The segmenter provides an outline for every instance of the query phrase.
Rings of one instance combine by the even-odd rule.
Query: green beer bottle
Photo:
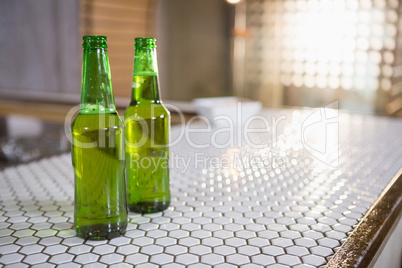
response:
[[[135,48],[134,65],[132,89],[131,101],[125,113],[125,134],[126,164],[126,173],[128,204],[129,209],[134,212],[145,213],[150,213],[164,210],[169,206],[170,202],[169,169],[169,139],[170,117],[169,113],[162,103],[159,96],[159,86],[156,47],[154,38],[135,38]]]
[[[77,236],[87,239],[97,240],[110,239],[124,234],[127,226],[127,211],[125,189],[125,176],[124,171],[125,167],[124,154],[124,125],[116,110],[113,95],[106,40],[106,36],[83,36],[83,58],[81,104],[80,110],[73,122],[71,127],[72,137],[72,160],[75,176],[75,200],[74,223]]]

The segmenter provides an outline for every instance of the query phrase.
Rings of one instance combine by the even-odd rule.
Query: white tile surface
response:
[[[270,120],[274,115],[287,117],[278,126],[275,147],[271,135],[256,134],[253,141],[265,145],[258,149],[244,143],[222,148],[209,147],[195,151],[184,138],[171,148],[171,152],[183,158],[193,161],[186,173],[176,167],[171,167],[171,180],[172,198],[171,206],[164,212],[146,215],[129,213],[130,222],[125,236],[106,241],[85,241],[75,236],[72,223],[73,211],[73,177],[70,155],[66,154],[23,165],[7,168],[0,172],[0,264],[9,267],[47,266],[70,267],[127,267],[132,264],[141,267],[254,267],[316,267],[324,265],[358,222],[402,164],[402,152],[393,148],[402,148],[402,120],[356,115],[340,114],[338,120],[339,128],[339,165],[334,168],[324,165],[307,152],[300,142],[300,130],[304,121],[313,111],[277,110],[265,110],[261,114]],[[257,167],[245,166],[236,168],[212,166],[205,161],[195,167],[194,163],[196,151],[209,158],[233,157],[236,153],[247,154],[264,159],[264,166]],[[269,156],[275,154],[285,162],[283,168],[272,167]],[[200,141],[210,141],[211,135],[194,133],[194,137]],[[179,127],[172,127],[172,135],[178,135]]]
[[[13,264],[7,265],[8,268],[21,268],[30,267],[26,264],[20,263],[15,263]]]
[[[286,254],[287,255],[282,255],[277,257],[278,264],[279,263],[284,264],[290,266],[294,266],[301,263],[301,262],[300,258],[292,255]]]
[[[172,263],[174,259],[175,258],[171,255],[163,253],[160,254],[152,255],[150,259],[150,263],[151,262],[155,264],[163,265],[165,264]]]
[[[109,254],[103,255],[102,256],[99,261],[108,265],[114,264],[116,263],[120,263],[124,260],[124,256],[119,254],[113,253]]]
[[[119,263],[117,264],[113,264],[108,267],[113,268],[130,268],[133,266],[127,263]]]
[[[196,245],[189,248],[189,252],[194,254],[197,255],[206,255],[204,254],[212,253],[212,248],[208,246],[200,245]]]
[[[24,255],[23,254],[15,253],[9,253],[11,254],[6,254],[1,256],[0,259],[1,263],[8,264],[16,263],[21,261],[24,257]]]
[[[56,265],[49,263],[40,263],[38,264],[32,265],[32,268],[51,268],[56,267]]]
[[[140,248],[139,246],[133,245],[122,245],[124,246],[119,246],[116,251],[118,253],[125,255],[130,255],[139,252]]]
[[[187,238],[182,238],[178,240],[178,244],[188,247],[190,247],[194,246],[199,245],[201,240],[197,238],[191,237],[185,237]]]
[[[226,256],[226,261],[229,263],[237,265],[241,265],[245,264],[250,263],[250,261],[249,257],[241,254],[234,254],[232,255]]]
[[[146,245],[148,246],[143,246],[140,250],[141,253],[151,256],[155,254],[162,253],[163,251],[163,247],[158,245]]]
[[[45,254],[40,253],[37,253],[30,255],[24,258],[24,262],[31,265],[35,264],[42,263],[46,262],[49,258],[49,256]]]
[[[38,243],[38,242],[40,239],[36,237],[29,236],[27,237],[19,238],[15,243],[19,245],[24,246]]]
[[[289,254],[295,256],[301,257],[302,256],[307,255],[309,254],[309,250],[305,247],[301,246],[290,246],[285,249],[287,254]]]
[[[92,253],[85,253],[76,257],[74,261],[80,264],[85,264],[98,261],[98,260],[100,257],[99,255]]]
[[[217,265],[216,265],[213,267],[220,268],[235,268],[239,266],[233,264],[227,263],[222,263]]]
[[[284,254],[285,252],[283,248],[276,246],[265,246],[267,247],[263,247],[262,250],[263,253],[266,254],[273,256],[278,256]]]
[[[74,256],[75,255],[70,254],[62,253],[64,254],[53,255],[49,260],[50,263],[59,264],[65,263],[69,263],[73,260]]]
[[[331,255],[335,252],[330,248],[322,246],[317,246],[315,247],[310,248],[311,253],[317,256],[326,257]]]
[[[34,245],[30,245],[22,247],[19,251],[19,252],[24,254],[26,255],[30,255],[32,254],[41,252],[44,248],[44,246],[39,245],[35,244]]]
[[[62,240],[62,238],[56,237],[51,237],[47,238],[44,238],[39,241],[39,244],[47,246],[55,245],[59,244]]]
[[[251,257],[252,262],[257,264],[265,266],[265,265],[272,264],[276,262],[275,258],[272,256],[263,254],[259,254]]]
[[[149,256],[146,255],[141,253],[138,253],[130,255],[125,258],[125,262],[127,262],[135,265],[138,264],[146,262],[149,260]]]
[[[47,247],[43,252],[47,254],[52,256],[53,255],[54,255],[66,252],[66,251],[68,248],[67,246],[61,245],[52,245],[54,246]]]
[[[288,247],[295,244],[293,242],[291,239],[287,238],[279,237],[280,238],[275,238],[271,240],[272,245],[278,246],[284,248]]]
[[[224,262],[224,257],[221,255],[213,253],[209,254],[207,254],[200,257],[201,262],[208,265],[216,265]]]
[[[107,266],[106,264],[98,263],[88,263],[90,264],[86,264],[81,267],[85,268],[106,268]],[[71,267],[80,267],[80,266],[74,263],[71,263]],[[68,265],[70,264],[63,264],[65,268],[68,268]]]
[[[319,256],[313,255],[309,255],[311,256],[306,256],[302,257],[303,261],[307,264],[309,264],[313,266],[318,267],[325,264],[326,262],[325,258]]]
[[[184,253],[186,254],[181,254],[176,256],[175,259],[176,262],[179,263],[186,265],[192,264],[194,263],[198,263],[199,261],[199,257],[196,255],[188,253]]]
[[[3,255],[6,254],[10,253],[17,252],[21,247],[17,245],[10,244],[8,245],[0,246],[0,251]]]

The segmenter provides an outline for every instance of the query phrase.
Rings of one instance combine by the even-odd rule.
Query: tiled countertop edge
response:
[[[370,208],[366,214],[350,235],[339,249],[326,265],[327,268],[338,267],[369,267],[378,257],[379,253],[388,238],[388,235],[395,226],[402,212],[402,167],[381,194],[374,204]]]

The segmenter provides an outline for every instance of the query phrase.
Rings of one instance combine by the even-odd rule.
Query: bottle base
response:
[[[133,203],[128,205],[129,210],[133,212],[140,213],[154,213],[163,211],[169,207],[170,203],[171,202],[136,202],[138,203]]]
[[[76,228],[76,232],[77,236],[83,238],[83,239],[94,240],[109,240],[113,238],[119,237],[125,234],[127,226],[127,223],[121,223],[117,224],[115,223],[113,224],[100,224],[85,226],[79,227],[81,228]]]

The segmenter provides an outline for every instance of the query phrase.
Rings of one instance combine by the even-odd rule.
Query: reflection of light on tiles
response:
[[[392,66],[395,60],[394,52],[396,43],[399,1],[395,0],[385,1],[381,0],[341,1],[322,0],[306,1],[258,1],[248,0],[247,5],[247,26],[250,30],[251,34],[247,41],[247,46],[246,61],[251,63],[245,67],[246,82],[260,85],[261,90],[265,90],[270,85],[277,83],[282,87],[337,89],[360,91],[372,94],[379,89],[387,91],[391,89]],[[276,79],[267,79],[268,75],[259,75],[265,78],[256,82],[255,77],[256,65],[261,74],[277,74]]]

